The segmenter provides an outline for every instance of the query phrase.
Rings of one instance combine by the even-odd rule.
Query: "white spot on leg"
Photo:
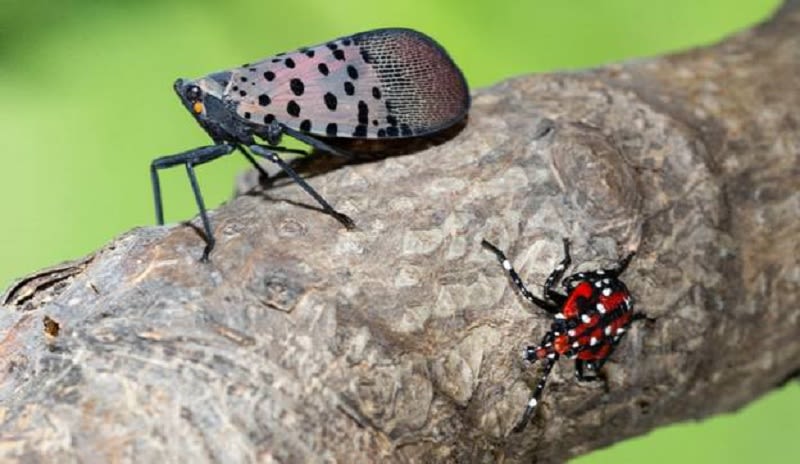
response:
[[[551,353],[546,356],[550,359],[554,359],[556,356],[556,354],[555,353]]]
[[[503,260],[502,265],[504,269],[508,271],[512,269],[512,266],[509,260],[505,259],[507,260]]]
[[[531,398],[528,403],[528,407],[531,408],[533,408],[537,406],[538,402],[536,399],[537,398]]]
[[[555,270],[558,271],[563,271],[565,268],[563,264],[558,264],[560,265],[556,266]]]
[[[565,315],[562,313],[557,313],[554,317],[557,319],[566,319]]]
[[[623,334],[625,332],[625,328],[621,327],[617,329],[616,332],[617,335]]]
[[[577,341],[575,341],[572,345],[573,348],[579,348],[580,346],[579,342]]]
[[[601,269],[601,270],[596,271],[597,274],[600,275],[604,275],[605,273],[605,271]]]

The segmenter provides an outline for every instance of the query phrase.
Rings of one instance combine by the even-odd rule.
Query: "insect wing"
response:
[[[236,105],[237,114],[254,124],[268,124],[275,120],[293,129],[318,136],[360,138],[406,137],[426,135],[449,127],[465,117],[470,103],[469,91],[462,74],[441,46],[424,34],[408,29],[379,29],[333,40],[327,43],[276,56],[232,70],[224,98]]]

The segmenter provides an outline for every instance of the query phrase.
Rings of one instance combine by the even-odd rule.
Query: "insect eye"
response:
[[[186,96],[189,100],[194,101],[196,101],[200,99],[202,95],[202,91],[201,90],[198,86],[194,85],[191,86],[186,89]]]

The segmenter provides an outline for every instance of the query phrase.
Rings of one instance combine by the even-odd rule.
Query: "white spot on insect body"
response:
[[[553,316],[557,319],[566,319],[565,315],[562,313],[558,313]]]
[[[595,283],[595,287],[597,288],[601,288],[603,285],[601,281],[596,281]]]
[[[584,313],[581,317],[582,322],[587,323],[591,322],[591,318],[589,315],[585,314]]]
[[[550,353],[546,356],[550,359],[555,359],[556,355],[555,353]]]
[[[605,314],[606,310],[605,306],[601,303],[598,303],[596,306],[597,311],[601,314]]]
[[[576,335],[576,331],[572,329],[568,331],[568,335],[571,337],[574,337]]]
[[[623,334],[625,332],[625,328],[621,327],[620,327],[616,329],[616,334],[619,335]]]
[[[578,348],[580,347],[580,343],[577,341],[575,341],[572,345],[573,348]]]
[[[605,273],[605,271],[601,269],[601,270],[596,271],[597,274],[600,275],[604,275]]]
[[[590,346],[595,346],[598,342],[597,338],[593,337],[591,337],[590,340]]]
[[[605,296],[609,296],[613,293],[612,292],[611,288],[607,287],[602,290],[602,294]]]
[[[604,332],[606,336],[610,336],[612,331],[612,329],[610,325],[605,327]]]

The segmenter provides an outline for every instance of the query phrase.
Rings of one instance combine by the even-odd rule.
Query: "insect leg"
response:
[[[550,313],[555,314],[559,312],[559,308],[553,304],[535,296],[528,290],[513,267],[510,262],[502,251],[486,240],[485,239],[481,242],[483,247],[494,253],[501,264],[508,274],[512,281],[520,292],[528,301]]]
[[[615,278],[621,275],[626,270],[632,259],[635,255],[635,252],[631,252],[621,260],[618,263],[614,268],[604,270],[605,273],[610,275],[610,276]]]
[[[569,251],[569,240],[564,237],[563,242],[564,258],[554,269],[545,282],[544,287],[544,296],[554,302],[559,306],[563,305],[566,300],[566,297],[555,290],[556,283],[561,280],[566,270],[571,265],[571,259]]]
[[[538,405],[539,401],[547,380],[554,365],[557,359],[557,355],[553,357],[547,357],[545,363],[543,372],[538,384],[531,395],[522,418],[515,426],[512,430],[513,433],[518,433],[525,429],[525,428],[530,421],[537,405]]]
[[[186,169],[190,182],[198,207],[204,230],[206,242],[201,261],[208,261],[208,257],[215,244],[215,239],[213,235],[200,189],[196,177],[194,170],[194,166],[192,162],[186,162]]]
[[[158,158],[151,163],[151,178],[154,196],[156,215],[156,219],[159,225],[163,225],[163,210],[158,170],[184,164],[186,168],[199,210],[206,237],[206,245],[201,260],[206,261],[210,252],[213,248],[215,242],[207,215],[205,207],[193,167],[213,160],[217,158],[228,154],[233,151],[234,147],[227,144],[220,144],[198,148],[174,155]]]
[[[348,158],[355,158],[352,154],[338,148],[335,148],[316,138],[290,128],[284,125],[280,126],[284,133],[316,149],[330,153],[338,156],[342,156]]]
[[[256,161],[254,157],[241,146],[237,146],[237,148],[246,158],[253,166],[259,173],[261,179],[265,180],[270,178],[269,173]],[[270,148],[277,152],[297,154],[305,156],[310,155],[307,151],[299,149],[295,149],[286,147],[278,146],[274,146]]]
[[[266,171],[255,159],[250,153],[245,150],[240,146],[236,147],[246,158],[253,166],[259,173],[259,177],[264,180],[269,179],[269,175]]]
[[[302,178],[284,161],[271,149],[258,145],[249,145],[250,150],[254,153],[280,166],[285,172],[320,204],[325,212],[331,215],[335,218],[348,229],[353,229],[355,226],[354,222],[346,215],[337,211]]]
[[[220,144],[195,148],[191,150],[174,155],[165,156],[156,159],[151,162],[150,172],[155,205],[156,219],[158,225],[163,225],[164,221],[163,216],[163,210],[159,177],[158,176],[158,170],[172,167],[192,161],[194,165],[201,164],[227,154],[233,150],[232,146],[225,144]]]

